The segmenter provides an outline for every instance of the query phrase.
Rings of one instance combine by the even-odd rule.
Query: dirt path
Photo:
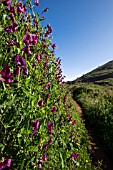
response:
[[[101,162],[102,164],[101,166],[102,170],[113,170],[113,160],[111,160],[111,157],[104,152],[99,142],[98,143],[98,139],[95,131],[94,130],[85,119],[83,112],[81,108],[77,103],[76,101],[73,101],[76,108],[78,112],[81,116],[81,117],[83,120],[85,124],[86,130],[87,128],[89,143],[89,150],[92,157],[92,158],[94,165],[98,165],[98,162]]]

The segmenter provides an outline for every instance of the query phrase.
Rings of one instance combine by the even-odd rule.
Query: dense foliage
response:
[[[31,1],[27,0],[27,2],[22,3],[22,1],[10,0],[4,0],[0,2],[0,77],[0,130],[1,134],[0,141],[0,170],[5,169],[17,170],[50,169],[70,169],[94,169],[91,163],[90,157],[87,151],[87,138],[84,126],[82,124],[69,96],[65,95],[65,90],[62,73],[60,66],[60,59],[55,57],[55,49],[56,45],[52,43],[51,32],[53,31],[49,23],[45,28],[41,24],[44,17],[33,11],[33,5],[37,6],[37,11],[40,4],[38,0],[32,5]],[[42,11],[42,15],[49,10],[46,8]]]
[[[103,145],[103,148],[113,156],[113,87],[111,86],[102,86],[91,84],[83,83],[85,84],[80,83],[78,84],[72,86],[74,87],[70,87],[73,93],[73,97],[79,102],[83,109],[85,116],[87,120],[92,126],[96,131],[96,133],[98,136],[98,138]]]

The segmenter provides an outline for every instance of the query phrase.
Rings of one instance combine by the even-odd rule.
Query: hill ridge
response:
[[[102,65],[91,71],[80,77],[75,80],[71,81],[67,81],[66,83],[69,84],[74,84],[78,82],[87,83],[93,83],[101,85],[108,85],[113,86],[113,60],[110,61]]]

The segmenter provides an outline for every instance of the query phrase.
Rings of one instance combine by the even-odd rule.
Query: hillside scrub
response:
[[[39,4],[39,0],[35,0],[35,4],[28,0],[25,2],[13,0],[3,0],[0,4],[0,48],[0,123],[0,130],[1,134],[0,141],[0,170],[4,169],[17,170],[55,169],[57,170],[63,169],[67,170],[76,169],[94,169],[91,162],[90,156],[87,150],[87,137],[84,126],[81,121],[79,116],[77,113],[75,108],[72,103],[69,94],[67,97],[63,79],[60,58],[55,58],[55,52],[56,44],[53,44],[51,35],[53,31],[49,23],[46,27],[40,25],[45,18],[32,10],[34,5],[38,8]],[[42,13],[48,12],[49,8],[45,8]]]
[[[97,134],[101,144],[103,144],[103,149],[109,153],[113,156],[113,87],[109,86],[101,86],[92,84],[84,83],[79,83],[77,84],[71,88],[73,94],[74,99],[76,99],[83,109],[86,119],[92,126],[95,130]]]

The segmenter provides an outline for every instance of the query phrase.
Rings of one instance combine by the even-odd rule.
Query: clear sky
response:
[[[44,8],[49,7],[49,11],[45,15],[46,19],[45,23],[48,24],[49,22],[53,29],[53,37],[54,35],[53,42],[57,44],[56,56],[61,58],[62,62],[61,61],[63,73],[66,77],[66,80],[73,80],[82,75],[103,64],[113,59],[113,0],[40,0],[40,6],[36,8],[38,12]]]

